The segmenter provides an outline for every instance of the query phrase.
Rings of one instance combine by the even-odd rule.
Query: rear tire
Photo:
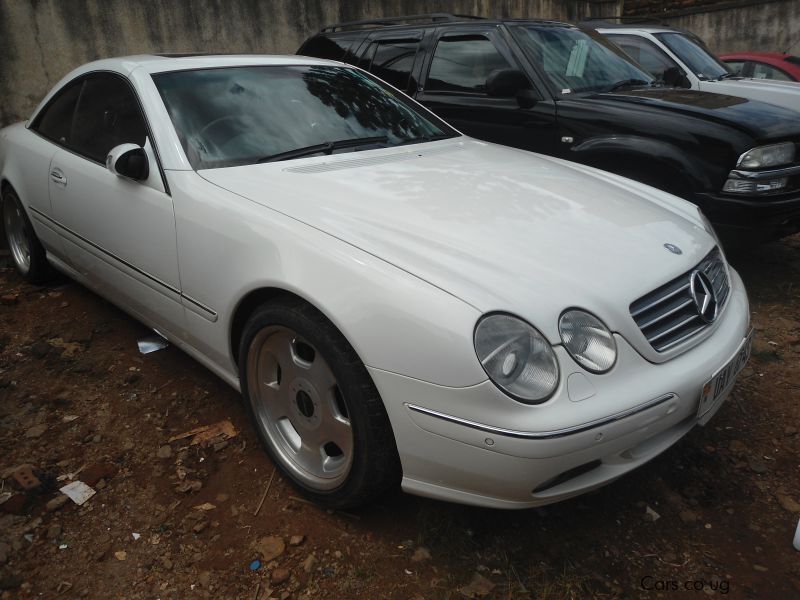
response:
[[[239,371],[243,397],[261,442],[277,467],[305,495],[318,504],[338,509],[351,508],[365,504],[399,482],[402,471],[391,426],[380,396],[365,367],[344,337],[320,312],[302,301],[287,298],[259,307],[245,324],[239,350]]]
[[[17,271],[23,278],[32,283],[42,284],[51,277],[52,272],[46,256],[46,252],[37,237],[31,223],[19,198],[14,190],[9,187],[4,191],[2,199],[2,212],[6,241]]]

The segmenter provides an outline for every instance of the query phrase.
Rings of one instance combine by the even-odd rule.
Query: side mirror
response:
[[[672,87],[691,88],[691,84],[685,72],[679,66],[674,66],[665,70],[662,75],[662,79],[665,84]]]
[[[148,180],[149,174],[149,165],[147,155],[143,148],[135,144],[130,143],[126,143],[114,147],[108,154],[106,158],[106,166],[110,172],[118,176],[140,181]]]
[[[486,81],[485,88],[488,95],[492,97],[501,97],[508,98],[513,97],[520,91],[530,88],[530,84],[527,78],[522,71],[515,69],[498,69],[491,72]]]
[[[516,99],[519,106],[524,109],[531,109],[541,98],[539,94],[534,90],[529,88],[519,91],[516,95]]]

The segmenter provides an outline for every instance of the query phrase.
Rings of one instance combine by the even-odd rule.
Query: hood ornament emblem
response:
[[[711,323],[716,319],[718,310],[718,304],[715,291],[712,283],[707,275],[703,272],[699,270],[695,270],[690,277],[690,294],[699,315],[706,323]]]
[[[663,246],[669,251],[674,254],[678,255],[682,255],[682,250],[677,246],[673,244],[669,243],[665,243]]]

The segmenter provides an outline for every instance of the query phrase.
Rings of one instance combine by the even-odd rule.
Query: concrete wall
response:
[[[672,0],[663,0],[665,11],[656,11],[653,0],[625,0],[625,15],[651,16],[664,21],[670,25],[692,31],[703,39],[715,53],[739,51],[783,51],[793,45],[792,53],[800,55],[800,0],[737,0],[718,2],[711,6],[692,6],[692,2]],[[690,7],[679,10],[671,10],[678,3]]]
[[[129,0],[0,0],[0,126],[26,118],[53,84],[74,67],[97,58],[130,54],[160,52],[293,53],[305,38],[327,24],[373,17],[439,12],[447,12],[488,16],[526,16],[575,21],[585,17],[621,13],[621,0],[453,0],[447,1],[423,0]]]

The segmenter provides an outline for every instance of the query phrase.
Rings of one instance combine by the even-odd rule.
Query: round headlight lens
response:
[[[781,143],[758,147],[752,149],[740,156],[737,166],[748,169],[756,169],[782,165],[792,163],[795,157],[795,144],[792,142]]]
[[[491,314],[482,318],[475,329],[474,342],[476,353],[485,371],[494,384],[516,400],[528,403],[542,402],[552,395],[558,385],[559,371],[556,357],[549,342],[534,328],[519,318],[505,314]]]
[[[572,357],[584,368],[593,373],[604,373],[611,369],[616,360],[617,352],[616,344],[612,334],[602,322],[591,314],[581,310],[573,309],[564,313],[559,320],[559,332],[565,347]]]

